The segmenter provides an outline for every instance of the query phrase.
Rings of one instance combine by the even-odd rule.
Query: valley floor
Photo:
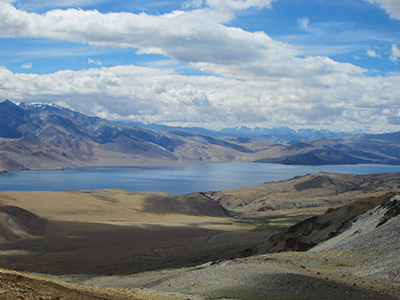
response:
[[[247,220],[243,223],[231,217],[207,195],[201,193],[182,196],[156,193],[142,193],[136,194],[120,190],[97,190],[99,191],[39,192],[32,193],[0,192],[0,267],[23,272],[0,270],[0,299],[132,299],[136,300],[183,299],[268,299],[272,300],[329,299],[371,299],[400,299],[400,271],[398,262],[400,255],[400,243],[398,237],[400,225],[400,216],[393,214],[391,219],[377,229],[376,223],[391,208],[399,209],[398,198],[391,196],[382,199],[393,199],[353,223],[349,236],[341,239],[335,245],[345,244],[350,247],[335,248],[328,244],[319,249],[305,252],[284,252],[250,256],[255,248],[281,230],[280,225],[289,226],[288,219],[274,218],[276,227]],[[345,206],[344,211],[354,211],[354,206]]]

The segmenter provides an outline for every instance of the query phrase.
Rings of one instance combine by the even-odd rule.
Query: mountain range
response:
[[[40,168],[61,168],[85,165],[134,165],[167,164],[240,160],[240,155],[251,153],[252,150],[238,144],[210,137],[183,133],[159,133],[122,124],[95,117],[90,117],[63,107],[51,105],[22,103],[18,105],[10,101],[0,102],[0,169],[9,170]]]
[[[291,143],[299,140],[308,139],[316,139],[349,135],[349,133],[343,132],[334,132],[326,130],[302,129],[295,130],[287,127],[282,127],[264,128],[260,127],[250,128],[246,126],[240,126],[228,128],[224,128],[220,130],[214,130],[198,127],[169,126],[151,123],[129,122],[127,125],[149,130],[162,132],[169,131],[178,131],[187,133],[204,135],[217,138],[225,137],[248,138],[246,139],[266,140],[277,143]]]
[[[235,136],[228,134],[218,137],[207,135],[208,130],[203,130],[202,134],[189,132],[188,130],[154,131],[119,123],[96,117],[92,117],[55,105],[24,103],[16,104],[7,100],[0,104],[0,171],[30,169],[44,169],[65,168],[77,166],[112,165],[161,165],[218,162],[245,161],[268,163],[318,165],[331,164],[352,164],[365,163],[400,164],[400,132],[374,135],[351,135],[318,139],[293,141],[289,143],[277,143],[262,139],[250,139],[236,130]]]

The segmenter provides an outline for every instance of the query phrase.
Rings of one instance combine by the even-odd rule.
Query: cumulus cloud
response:
[[[368,49],[366,51],[368,56],[374,58],[381,57],[380,55],[376,53],[376,50]]]
[[[364,0],[366,1],[373,4],[377,4],[389,14],[391,18],[395,19],[400,20],[400,1],[396,0]]]
[[[61,102],[72,108],[87,114],[110,118],[157,122],[180,122],[205,126],[210,125],[248,123],[251,119],[254,126],[283,126],[287,125],[318,126],[325,125],[331,129],[342,130],[362,129],[372,126],[375,131],[394,129],[398,125],[391,124],[400,111],[399,96],[400,76],[387,78],[353,76],[346,74],[330,74],[314,78],[290,78],[272,81],[242,80],[212,76],[185,76],[177,74],[172,70],[129,65],[108,68],[102,67],[79,71],[61,71],[51,74],[42,75],[15,73],[0,67],[0,98],[6,99],[38,101]]]
[[[159,16],[154,16],[143,13],[139,14],[125,13],[113,13],[103,14],[97,11],[86,11],[74,9],[62,10],[53,10],[43,14],[28,13],[17,9],[11,5],[6,3],[0,4],[0,35],[6,37],[38,37],[92,44],[100,46],[127,47],[137,48],[137,53],[148,54],[160,54],[181,61],[190,63],[195,67],[207,72],[229,77],[238,76],[244,79],[251,77],[290,77],[298,75],[305,76],[319,76],[326,73],[338,72],[363,73],[363,69],[347,64],[340,64],[325,58],[301,59],[296,57],[299,53],[289,45],[272,39],[264,32],[248,32],[238,28],[227,27],[222,24],[232,17],[223,10],[212,10],[208,8],[189,11],[177,11]],[[223,0],[208,0],[208,6],[226,6],[230,8],[245,9],[251,7],[261,7],[270,5],[272,1],[268,0],[249,0],[245,1]]]
[[[32,63],[29,63],[21,65],[22,68],[24,69],[28,69],[32,68]]]
[[[183,3],[182,7],[185,9],[188,9],[199,8],[203,6],[203,0],[190,0],[192,1],[187,1]]]
[[[397,62],[400,57],[400,50],[394,43],[391,48],[392,54],[391,52],[390,59],[391,61],[396,62]]]
[[[48,99],[53,102],[65,103],[72,108],[87,114],[111,118],[122,118],[140,121],[161,122],[183,122],[203,125],[234,124],[251,122],[259,126],[281,126],[290,125],[319,126],[324,125],[340,130],[373,125],[376,131],[390,130],[391,123],[399,113],[400,77],[366,77],[364,69],[349,63],[340,63],[323,56],[302,57],[300,52],[290,45],[273,39],[264,32],[250,32],[224,25],[234,16],[233,10],[270,7],[274,0],[207,0],[186,2],[193,10],[173,12],[161,15],[122,13],[101,13],[95,10],[87,11],[79,9],[53,10],[40,14],[23,11],[6,2],[0,2],[0,36],[46,38],[102,46],[133,48],[137,53],[160,54],[168,59],[161,62],[163,67],[118,66],[109,68],[99,66],[101,62],[89,57],[88,64],[94,64],[95,68],[79,71],[66,70],[44,75],[16,73],[0,66],[0,98],[7,99],[41,101]],[[213,76],[184,76],[176,73],[170,62],[184,62]],[[301,24],[307,29],[309,22],[305,19]],[[383,112],[382,106],[389,107],[389,111]]]

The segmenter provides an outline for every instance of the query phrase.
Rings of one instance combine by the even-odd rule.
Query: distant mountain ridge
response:
[[[259,160],[257,162],[272,163],[304,165],[344,164],[367,164],[371,163],[400,165],[400,132],[394,132],[396,133],[376,134],[370,135],[366,134],[360,135],[353,135],[320,139],[306,141],[301,141],[285,147],[281,152],[279,157],[270,157]]]
[[[165,131],[174,132],[176,131],[188,133],[205,135],[217,138],[228,137],[254,139],[261,139],[279,143],[289,143],[300,140],[308,139],[316,139],[342,136],[350,134],[346,132],[334,132],[326,130],[304,129],[295,130],[287,127],[283,127],[263,128],[259,127],[251,128],[245,126],[241,126],[230,128],[224,128],[220,130],[214,130],[197,127],[191,127],[171,126],[149,123],[132,122],[126,124],[136,127],[156,131]]]
[[[290,143],[294,141],[302,140],[307,139],[316,139],[334,137],[347,135],[350,133],[343,132],[339,132],[339,133],[326,130],[304,129],[300,129],[296,130],[285,127],[262,128],[260,127],[251,128],[244,126],[240,126],[233,128],[226,128],[221,130],[221,133],[226,134],[230,134],[234,136],[247,138],[254,139],[263,139],[279,143]]]
[[[12,170],[38,168],[61,168],[84,165],[141,165],[231,161],[240,160],[254,151],[240,144],[205,136],[179,133],[161,133],[134,127],[96,117],[90,117],[74,111],[56,105],[21,103],[19,105],[7,100],[0,104],[0,170]]]
[[[190,130],[156,131],[140,128],[96,117],[92,117],[55,105],[32,103],[24,103],[16,104],[7,100],[0,104],[0,171],[28,169],[46,169],[65,168],[77,166],[104,166],[161,165],[239,161],[271,163],[309,165],[374,163],[385,164],[400,164],[400,132],[375,135],[352,135],[319,139],[293,141],[289,143],[277,143],[262,139],[251,139],[240,136],[217,137],[205,134],[207,130],[203,129],[203,134],[189,132]]]

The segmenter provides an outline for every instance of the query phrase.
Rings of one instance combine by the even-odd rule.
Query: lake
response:
[[[325,171],[356,174],[365,174],[395,172],[400,171],[400,166],[382,165],[339,165],[317,166],[300,166],[273,164],[251,163],[219,163],[215,164],[203,164],[172,166],[140,167],[83,167],[64,170],[16,171],[0,174],[0,191],[46,191],[103,189],[110,188],[123,189],[134,192],[166,192],[178,195],[195,192],[230,189],[260,184],[266,182],[288,179],[296,176]]]

